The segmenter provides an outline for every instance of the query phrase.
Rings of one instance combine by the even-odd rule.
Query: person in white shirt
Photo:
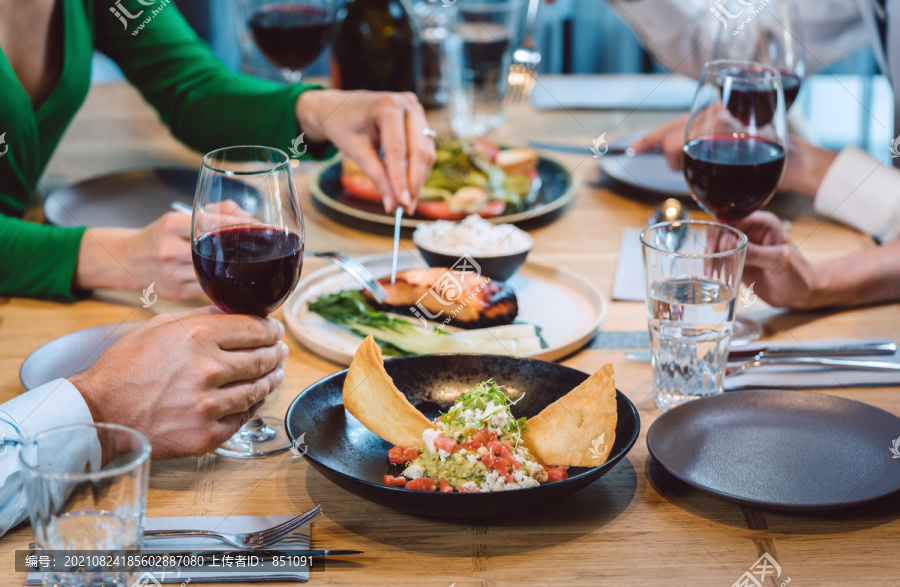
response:
[[[0,455],[0,536],[28,516],[17,449],[23,440],[48,429],[69,424],[98,422],[122,424],[144,433],[151,442],[153,459],[167,459],[203,455],[219,446],[251,418],[266,398],[284,379],[284,364],[289,349],[281,340],[285,327],[275,320],[242,315],[225,315],[213,307],[183,313],[158,315],[117,341],[89,369],[65,379],[58,379],[34,389],[0,405],[0,438],[4,449]]]
[[[900,299],[900,170],[891,165],[900,161],[893,156],[892,145],[885,145],[885,156],[880,160],[851,145],[834,154],[792,136],[781,190],[797,192],[813,200],[817,213],[867,233],[886,244],[874,249],[815,266],[801,255],[780,221],[772,214],[758,211],[737,225],[750,237],[743,281],[755,284],[755,292],[765,301],[775,306],[803,309],[870,304]],[[660,62],[676,72],[698,77],[722,26],[733,26],[741,20],[728,17],[775,0],[709,3],[703,0],[613,0],[609,2],[634,29],[645,45]],[[839,3],[810,0],[796,0],[806,42],[808,71],[815,72],[869,44],[881,69],[892,81],[897,96],[897,82],[900,78],[900,57],[890,61],[887,55],[900,55],[900,0],[886,0],[885,9],[878,0],[857,0]],[[632,145],[638,153],[660,146],[672,167],[680,169],[686,114],[656,129]],[[900,99],[895,98],[895,130],[900,128]]]

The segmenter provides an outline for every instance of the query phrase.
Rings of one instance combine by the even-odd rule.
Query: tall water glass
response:
[[[512,52],[516,47],[518,25],[523,4],[521,0],[458,0],[453,7],[455,11],[446,45],[449,66],[451,126],[456,133],[463,136],[479,136],[504,124],[503,99],[506,91]]]
[[[147,437],[134,430],[113,424],[77,424],[50,429],[24,441],[18,456],[24,471],[23,477],[30,518],[37,548],[41,551],[84,551],[135,550],[140,549],[146,505],[151,447]],[[87,568],[81,572],[45,571],[42,578],[44,586],[130,586],[135,580],[134,573],[101,571],[92,572]],[[55,556],[56,565],[65,564],[64,557]]]
[[[685,402],[721,392],[734,318],[735,299],[740,285],[748,239],[741,231],[727,225],[703,221],[661,223],[647,228],[641,235],[647,290],[647,309],[651,346],[651,359],[654,376],[654,399],[657,406],[665,410]]]

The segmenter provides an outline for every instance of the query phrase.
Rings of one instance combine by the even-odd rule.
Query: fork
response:
[[[226,533],[213,531],[177,529],[171,530],[150,530],[144,532],[144,537],[180,536],[202,536],[214,538],[238,548],[264,548],[275,544],[299,528],[313,522],[321,513],[321,506],[317,505],[307,512],[275,526],[260,531],[244,533]]]
[[[384,303],[387,299],[387,292],[367,268],[355,259],[343,253],[337,252],[307,252],[305,256],[324,258],[334,263],[343,269],[348,273],[361,285],[380,303]]]
[[[516,102],[529,95],[535,79],[538,67],[541,61],[541,55],[534,47],[534,30],[537,12],[539,7],[539,0],[529,0],[526,17],[524,36],[521,45],[513,52],[513,59],[508,76],[508,86],[505,99],[509,102]]]

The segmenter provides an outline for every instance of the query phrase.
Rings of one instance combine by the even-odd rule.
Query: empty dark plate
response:
[[[738,503],[784,510],[822,510],[853,506],[880,498],[900,489],[900,465],[891,450],[894,439],[900,436],[900,418],[885,411],[860,402],[814,392],[764,390],[734,392],[701,399],[677,407],[660,416],[648,430],[647,443],[651,455],[671,474],[696,488]]]
[[[447,493],[416,491],[384,486],[383,477],[388,470],[387,451],[392,445],[372,433],[343,408],[342,389],[347,370],[343,370],[319,381],[308,388],[293,401],[286,415],[286,429],[292,441],[304,434],[303,443],[309,447],[304,457],[316,470],[341,487],[368,500],[399,510],[417,514],[445,517],[478,517],[503,514],[523,510],[567,496],[583,488],[609,471],[634,445],[640,430],[639,416],[633,404],[621,393],[617,392],[618,419],[615,440],[608,462],[594,468],[570,467],[568,479],[531,488],[491,493]],[[531,417],[588,378],[586,373],[550,362],[501,356],[450,354],[400,357],[386,360],[385,366],[399,390],[428,417],[434,418],[440,410],[447,410],[458,396],[486,379],[493,378],[516,397],[524,393],[524,397],[514,408],[514,415]]]

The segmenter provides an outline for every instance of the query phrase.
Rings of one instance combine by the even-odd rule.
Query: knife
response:
[[[733,348],[729,349],[728,362],[756,360],[766,357],[842,357],[884,355],[894,355],[898,349],[895,341],[887,339],[869,341],[864,343],[851,343],[843,344],[808,342],[802,347],[774,343],[767,346],[750,349]],[[641,363],[650,363],[650,352],[643,351],[625,353],[626,358],[631,361]]]
[[[398,259],[399,243],[401,228],[401,223],[403,211],[402,207],[398,205],[395,212],[394,240],[393,245],[393,251],[391,275],[391,284],[394,284],[396,279]]]
[[[528,141],[529,146],[539,149],[552,150],[563,152],[579,154],[590,156],[597,154],[590,148],[560,143],[537,141]],[[659,147],[655,147],[643,152],[637,153],[630,145],[614,144],[609,146],[607,150],[600,156],[619,156],[624,155],[630,157],[646,154],[658,154],[662,152]]]

